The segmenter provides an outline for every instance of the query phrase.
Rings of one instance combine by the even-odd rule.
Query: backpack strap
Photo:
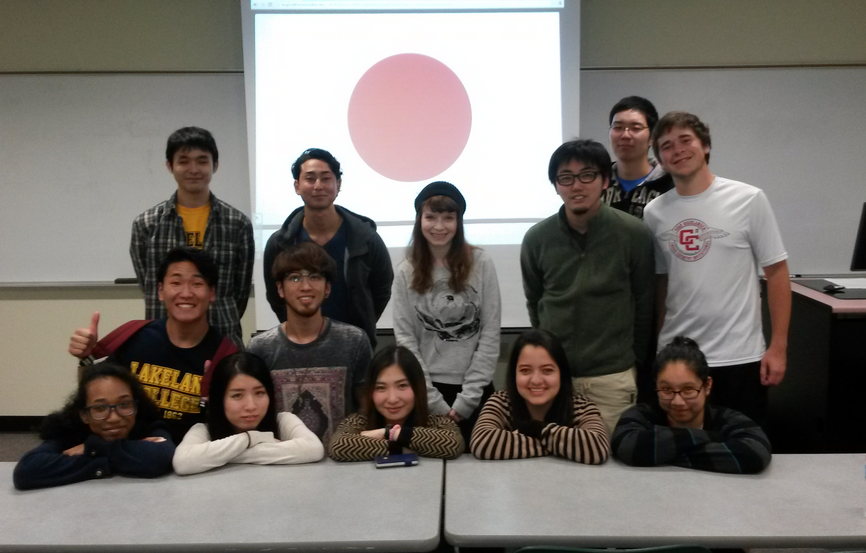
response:
[[[238,351],[237,347],[228,337],[223,337],[222,341],[219,346],[212,359],[209,366],[205,371],[202,378],[200,387],[201,393],[200,407],[203,409],[207,404],[209,393],[209,388],[213,372],[217,364],[225,357]]]
[[[154,320],[134,320],[123,324],[115,329],[98,341],[93,350],[92,354],[94,358],[99,359],[107,356],[111,354],[142,328]]]

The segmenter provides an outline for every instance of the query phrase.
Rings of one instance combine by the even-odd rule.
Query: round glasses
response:
[[[309,284],[318,284],[324,281],[324,276],[318,273],[291,273],[286,275],[285,279],[294,284],[298,284],[306,280]]]

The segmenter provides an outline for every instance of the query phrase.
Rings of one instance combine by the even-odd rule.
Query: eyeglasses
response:
[[[591,171],[582,171],[576,175],[569,173],[564,173],[556,176],[555,180],[558,185],[565,186],[570,186],[574,184],[575,180],[577,180],[582,183],[587,184],[592,183],[597,178],[600,173],[599,171],[589,170]]]
[[[109,417],[111,410],[115,410],[119,416],[127,417],[132,415],[136,412],[137,404],[137,400],[127,400],[119,403],[111,405],[107,404],[102,404],[90,406],[83,409],[82,411],[87,412],[92,420],[103,420]]]
[[[633,134],[637,134],[649,128],[645,125],[637,124],[632,124],[628,125],[619,123],[614,123],[610,128],[612,132],[617,134],[621,134],[628,130]]]
[[[682,399],[687,400],[696,399],[703,387],[703,385],[698,388],[687,388],[677,391],[669,389],[656,389],[659,398],[665,400],[672,400],[678,393]]]
[[[283,278],[294,284],[298,284],[306,280],[309,284],[317,284],[321,283],[325,280],[322,274],[316,273],[290,273]]]

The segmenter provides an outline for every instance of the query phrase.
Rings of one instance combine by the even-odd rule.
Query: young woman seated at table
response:
[[[709,471],[731,473],[758,473],[770,463],[771,449],[768,438],[758,425],[744,415],[731,409],[708,405],[707,398],[711,393],[712,383],[706,358],[694,340],[680,336],[664,347],[657,356],[654,369],[658,403],[636,405],[622,414],[611,439],[615,457],[627,464],[637,466],[673,465]]]
[[[181,475],[200,473],[230,463],[273,464],[296,464],[319,461],[324,455],[324,448],[318,437],[294,414],[285,412],[277,414],[274,385],[268,368],[258,356],[245,352],[230,355],[221,360],[214,370],[210,386],[210,399],[206,416],[207,423],[198,423],[189,430],[178,447],[173,460],[174,470]]]
[[[330,440],[329,453],[332,458],[339,461],[358,461],[371,460],[375,457],[412,451],[422,456],[449,459],[457,458],[464,450],[464,443],[457,423],[448,416],[428,413],[427,388],[423,370],[418,360],[407,348],[400,346],[388,346],[379,351],[371,361],[366,378],[365,409],[344,419]]]
[[[507,390],[495,392],[485,404],[472,433],[471,450],[478,459],[511,459],[554,455],[589,464],[600,464],[607,460],[610,450],[607,434],[598,409],[590,400],[581,395],[574,394],[568,362],[562,346],[554,336],[544,331],[535,329],[520,334],[512,350],[507,371]]]
[[[90,367],[83,373],[77,390],[62,409],[47,416],[39,433],[44,443],[24,455],[14,469],[13,479],[16,489],[27,489],[63,485],[91,479],[105,478],[115,474],[138,477],[155,477],[170,472],[172,456],[175,450],[167,425],[160,422],[157,408],[147,396],[136,378],[127,368],[111,363],[98,363]]]

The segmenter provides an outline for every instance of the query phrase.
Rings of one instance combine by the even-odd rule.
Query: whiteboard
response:
[[[135,215],[168,198],[177,187],[163,164],[167,136],[181,126],[198,125],[213,131],[220,150],[220,166],[211,185],[215,194],[250,215],[250,199],[243,78],[239,73],[218,74],[0,75],[0,283],[106,281],[134,275],[128,255],[129,228]],[[790,258],[790,271],[804,274],[847,273],[862,205],[866,198],[866,133],[862,132],[866,114],[866,68],[765,68],[718,70],[618,70],[581,72],[581,136],[607,143],[607,118],[610,107],[621,97],[636,93],[652,99],[661,113],[676,108],[694,112],[710,125],[713,139],[711,171],[764,188],[775,211]],[[524,311],[516,249],[508,260],[505,252],[494,251],[510,315],[503,318],[504,327],[523,324]],[[539,181],[526,184],[526,194],[549,193],[545,167],[538,167]],[[391,327],[387,315],[378,326]]]
[[[128,251],[132,220],[136,215],[171,196],[177,185],[165,167],[165,146],[168,136],[179,127],[195,125],[212,131],[219,150],[219,167],[210,186],[216,196],[250,215],[250,199],[243,82],[242,73],[204,74],[0,74],[0,238],[0,283],[80,282],[111,281],[119,277],[135,277]]]
[[[710,127],[712,142],[710,169],[715,174],[754,185],[764,190],[774,210],[788,254],[790,272],[803,274],[848,273],[862,206],[866,195],[866,67],[844,68],[783,68],[688,70],[613,70],[581,72],[581,136],[598,140],[608,146],[608,114],[616,100],[632,94],[648,97],[655,105],[660,115],[672,110],[683,110],[696,114]]]

